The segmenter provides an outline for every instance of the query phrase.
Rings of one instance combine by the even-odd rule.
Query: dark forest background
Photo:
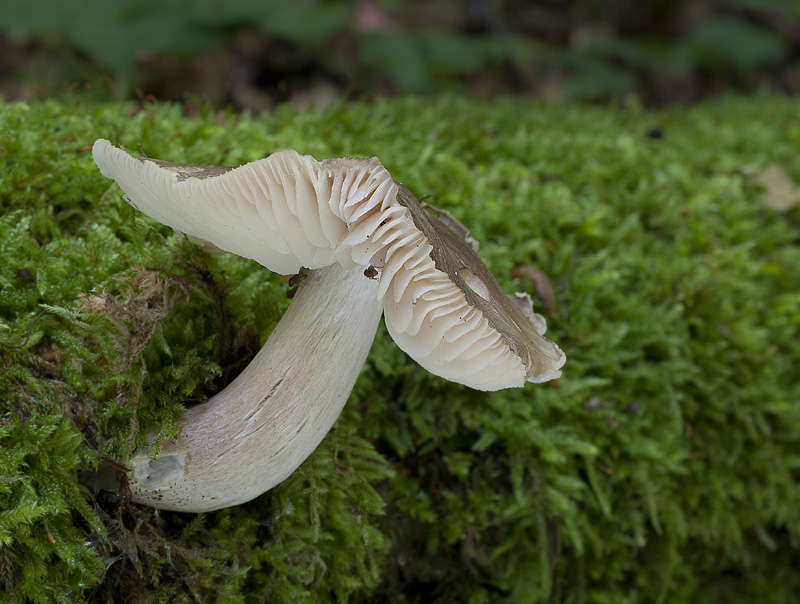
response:
[[[750,92],[763,88],[790,93],[800,90],[800,0],[343,0],[115,0],[4,0],[0,13],[0,95],[10,99],[32,99],[79,87],[100,99],[132,97],[183,100],[194,95],[215,104],[261,111],[287,101],[301,107],[323,108],[336,99],[388,94],[448,92],[480,97],[510,94],[553,100],[608,100],[635,94],[648,106],[687,104],[728,91]]]

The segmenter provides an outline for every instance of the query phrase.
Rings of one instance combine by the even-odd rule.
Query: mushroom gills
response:
[[[542,336],[547,324],[530,309],[530,300],[513,300],[504,293],[475,252],[467,230],[452,217],[443,214],[444,223],[426,211],[407,189],[393,180],[377,159],[339,158],[320,162],[289,149],[237,168],[186,165],[133,157],[100,139],[92,150],[102,173],[119,181],[132,205],[177,230],[208,241],[218,247],[255,260],[278,273],[294,274],[304,267],[315,270],[335,263],[345,267],[360,266],[362,271],[372,265],[380,272],[376,296],[384,303],[387,327],[402,349],[436,374],[468,384],[476,383],[507,387],[558,377],[566,357],[556,344]],[[488,355],[484,367],[493,377],[487,382],[480,376],[479,355],[468,365],[474,376],[463,375],[462,350],[473,349],[484,336],[499,335],[509,354],[503,357],[517,358],[524,368],[525,378],[521,382],[515,377],[503,386]],[[482,318],[473,325],[482,333],[478,339],[460,333],[476,311]],[[422,359],[435,351],[437,362]],[[441,347],[435,337],[455,344]],[[454,342],[467,336],[469,346]]]

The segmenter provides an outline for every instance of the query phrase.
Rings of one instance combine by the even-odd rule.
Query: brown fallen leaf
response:
[[[532,281],[535,293],[539,299],[543,302],[549,316],[556,316],[557,308],[554,290],[549,278],[544,272],[534,267],[527,265],[521,265],[511,271],[511,276],[519,279],[528,278]]]
[[[764,192],[760,198],[761,204],[771,208],[777,212],[784,213],[796,206],[800,205],[800,189],[791,178],[783,166],[777,164],[773,164],[753,174],[752,182],[764,188]]]

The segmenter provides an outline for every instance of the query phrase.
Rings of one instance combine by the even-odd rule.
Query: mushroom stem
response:
[[[313,452],[336,420],[348,398],[373,341],[384,305],[377,295],[378,282],[364,276],[362,267],[346,269],[335,264],[310,273],[300,287],[288,309],[260,352],[236,380],[208,401],[190,408],[178,418],[179,436],[163,443],[157,460],[140,449],[132,459],[133,473],[130,484],[133,501],[166,510],[205,512],[249,501],[284,480]]]

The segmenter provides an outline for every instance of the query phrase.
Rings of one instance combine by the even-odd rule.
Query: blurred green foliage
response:
[[[0,568],[0,602],[387,602],[786,603],[800,593],[800,381],[800,192],[780,212],[771,208],[775,173],[800,183],[800,121],[795,100],[775,97],[729,98],[690,109],[646,112],[634,101],[612,107],[556,106],[506,99],[484,104],[456,98],[380,100],[313,113],[284,107],[259,116],[158,103],[96,105],[74,95],[31,105],[0,104]],[[229,255],[208,256],[168,229],[134,212],[91,162],[88,146],[100,135],[147,156],[186,162],[236,165],[288,146],[322,157],[376,155],[409,188],[462,220],[482,244],[480,252],[507,291],[532,289],[509,274],[518,266],[535,266],[550,277],[559,303],[548,330],[569,356],[561,382],[489,394],[473,391],[426,374],[381,331],[345,411],[322,445],[286,482],[251,503],[208,515],[160,513],[127,502],[124,492],[94,491],[93,467],[122,463],[150,429],[170,435],[172,414],[219,389],[258,348],[286,307],[286,284],[258,265]],[[101,314],[80,312],[82,295],[106,293],[133,314],[120,325]]]
[[[323,40],[342,26],[345,12],[335,6],[312,0],[287,3],[280,0],[140,0],[61,2],[50,0],[8,0],[3,9],[2,28],[6,31],[32,32],[65,50],[74,49],[86,53],[98,67],[109,71],[127,90],[138,56],[143,52],[185,54],[194,53],[226,42],[237,29],[249,24],[261,25],[271,33],[298,42]]]
[[[177,56],[187,60],[209,50],[220,52],[246,30],[286,43],[299,56],[295,64],[311,63],[321,76],[334,77],[342,88],[355,86],[360,91],[436,92],[463,89],[466,83],[477,81],[484,92],[557,89],[562,96],[596,99],[636,91],[646,97],[659,94],[670,101],[671,79],[688,80],[701,89],[708,78],[748,91],[765,82],[781,88],[792,85],[791,70],[796,68],[800,46],[791,33],[800,19],[797,3],[790,0],[726,0],[714,3],[679,0],[637,3],[636,8],[604,3],[605,11],[587,0],[570,3],[495,3],[477,0],[468,6],[457,2],[370,2],[319,0],[86,0],[78,3],[55,0],[5,0],[0,21],[0,30],[17,41],[33,36],[53,51],[48,57],[48,63],[63,61],[63,78],[94,80],[100,72],[111,75],[122,98],[146,81],[142,57]],[[225,68],[210,61],[202,67],[226,81]],[[19,80],[36,84],[35,77],[17,72]],[[780,67],[769,78],[761,71],[764,66]]]

